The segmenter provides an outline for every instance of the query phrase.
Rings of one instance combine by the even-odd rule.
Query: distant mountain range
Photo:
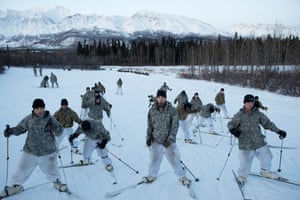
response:
[[[0,47],[21,47],[44,48],[66,48],[76,45],[78,41],[86,40],[90,41],[108,38],[128,39],[143,38],[151,38],[170,35],[174,37],[182,38],[187,37],[204,37],[214,38],[220,35],[224,37],[232,37],[235,32],[245,37],[262,36],[270,34],[284,36],[291,35],[300,36],[300,27],[293,27],[281,25],[266,25],[262,24],[256,25],[241,24],[232,26],[227,30],[223,30],[219,29],[199,20],[182,16],[165,14],[147,11],[141,11],[129,17],[125,16],[84,15],[77,13],[73,13],[68,9],[61,7],[47,7],[21,11],[12,10],[0,11]]]

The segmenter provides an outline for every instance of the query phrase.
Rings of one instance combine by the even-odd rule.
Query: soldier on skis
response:
[[[45,110],[45,102],[41,99],[35,99],[32,105],[33,111],[19,122],[18,126],[11,128],[7,127],[4,132],[4,137],[9,137],[13,135],[18,136],[27,132],[26,142],[25,142],[19,163],[10,181],[11,185],[7,187],[1,192],[0,197],[9,196],[24,191],[23,185],[27,180],[37,166],[41,167],[42,172],[46,175],[47,179],[52,182],[54,187],[59,191],[64,192],[68,190],[66,184],[61,183],[60,176],[58,168],[57,155],[56,137],[61,135],[63,131],[63,127],[49,112]]]
[[[92,120],[88,119],[83,121],[81,127],[78,127],[74,134],[70,135],[69,139],[70,143],[73,143],[73,140],[78,137],[83,132],[86,136],[83,146],[83,150],[82,154],[84,159],[80,161],[82,165],[91,163],[92,162],[91,157],[92,154],[95,149],[102,160],[102,162],[105,166],[105,170],[109,171],[113,170],[112,162],[109,156],[108,157],[108,152],[106,148],[106,145],[111,139],[110,133],[106,130],[101,121],[97,120]]]
[[[176,110],[170,102],[166,101],[166,92],[163,90],[157,90],[157,100],[149,110],[148,115],[148,124],[147,131],[146,144],[150,149],[150,156],[149,175],[143,178],[143,183],[150,183],[156,180],[163,157],[165,155],[172,166],[181,183],[186,186],[192,182],[185,176],[185,171],[182,167],[180,161],[180,157],[179,150],[176,144],[176,137],[178,130],[178,114]]]
[[[255,97],[250,94],[246,94],[243,101],[244,105],[239,112],[235,114],[232,120],[228,122],[228,128],[231,134],[232,134],[239,139],[239,150],[240,166],[238,170],[238,178],[237,178],[241,185],[243,185],[246,183],[247,177],[251,169],[252,162],[255,155],[259,159],[260,163],[260,174],[265,177],[272,178],[279,178],[279,175],[275,172],[271,171],[272,154],[265,140],[264,141],[265,136],[261,133],[261,125],[264,129],[268,129],[278,134],[280,139],[284,139],[287,134],[285,131],[279,129],[266,115],[259,111],[257,107],[254,106],[255,101]]]

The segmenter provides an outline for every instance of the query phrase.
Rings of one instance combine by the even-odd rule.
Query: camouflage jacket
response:
[[[101,141],[106,139],[106,140],[110,141],[111,139],[110,133],[106,130],[102,122],[98,120],[86,120],[90,122],[91,126],[91,130],[87,132],[83,132],[81,128],[82,127],[78,127],[76,131],[75,132],[76,134],[80,134],[83,133],[88,137],[93,140],[99,140]]]
[[[103,118],[103,109],[107,114],[109,117],[110,115],[111,104],[106,101],[101,95],[100,98],[100,104],[96,104],[95,102],[95,98],[91,98],[88,102],[87,101],[84,105],[85,108],[89,108],[89,110],[88,117],[92,119],[98,120],[102,120]]]
[[[64,109],[62,108],[61,108],[57,111],[54,114],[54,116],[59,123],[65,128],[68,128],[73,127],[73,123],[74,121],[78,123],[79,124],[81,124],[82,121],[81,120],[77,114],[77,113],[72,110],[72,109],[68,107]]]
[[[45,111],[42,116],[38,117],[34,113],[30,114],[23,119],[21,121],[17,126],[12,128],[12,135],[20,135],[26,132],[28,132],[23,150],[28,153],[33,155],[40,156],[47,155],[56,152],[57,149],[56,144],[56,138],[53,136],[60,136],[63,132],[63,127],[54,117],[49,114],[49,111]]]
[[[201,100],[199,99],[201,98],[197,98],[193,97],[191,101],[192,106],[191,110],[194,112],[200,112],[201,108],[202,104],[203,105]]]
[[[274,123],[270,121],[268,117],[261,112],[256,108],[253,108],[252,112],[248,112],[244,109],[246,108],[241,108],[239,112],[235,114],[232,120],[228,122],[227,126],[229,130],[233,128],[238,128],[241,132],[240,136],[239,137],[239,149],[246,150],[254,150],[266,145],[265,139],[264,141],[265,136],[262,134],[260,124],[263,128],[268,129],[272,130],[270,131],[278,132],[279,130]]]
[[[174,103],[175,105],[178,101],[178,105],[179,105],[183,104],[188,103],[188,96],[183,94],[180,94],[175,98]]]
[[[90,101],[92,101],[94,98],[94,91],[90,91],[86,92],[84,95],[80,96],[82,97],[82,101],[81,106],[83,108],[87,108]]]
[[[178,129],[179,124],[178,119],[178,114],[176,110],[172,105],[171,103],[167,101],[165,106],[163,110],[161,112],[158,107],[157,103],[153,104],[151,108],[149,109],[148,114],[147,139],[151,138],[153,142],[154,141],[160,144],[162,144],[166,141],[168,141],[172,143],[176,143],[176,137]]]
[[[210,108],[212,107],[214,111],[216,108],[213,104],[209,103],[210,104],[203,105],[201,106],[200,115],[202,117],[207,118],[211,117],[211,115]]]
[[[225,103],[225,94],[222,92],[218,92],[218,93],[215,97],[215,101],[217,105],[220,105]]]

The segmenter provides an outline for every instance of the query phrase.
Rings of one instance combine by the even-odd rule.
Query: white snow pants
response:
[[[160,167],[164,154],[171,165],[175,173],[179,178],[185,176],[185,171],[182,167],[180,161],[180,155],[179,150],[177,147],[176,143],[172,143],[168,148],[166,148],[161,144],[159,144],[155,142],[153,142],[150,148],[149,147],[150,153],[149,176],[150,175],[154,177],[157,177]]]
[[[190,127],[191,126],[194,119],[196,116],[196,127],[200,125],[200,121],[198,120],[200,120],[199,116],[200,118],[200,114],[198,111],[197,113],[193,113],[189,114],[187,119],[188,123],[188,127]]]
[[[184,139],[190,139],[190,134],[188,128],[188,121],[186,120],[179,120],[179,125],[181,128],[184,134]]]
[[[67,140],[72,133],[73,135],[73,128],[71,127],[69,128],[64,128],[63,133],[61,136],[57,137],[57,143],[59,148],[65,136],[67,136]],[[73,141],[73,143],[72,147],[77,148],[79,143],[79,139],[77,138],[76,137]]]
[[[247,177],[251,169],[252,163],[254,156],[256,156],[260,162],[260,168],[266,170],[270,170],[271,168],[271,162],[273,157],[271,152],[268,146],[267,145],[255,150],[239,150],[239,152],[240,166],[238,171],[240,176]]]
[[[81,111],[80,117],[83,121],[84,120],[88,119],[89,108],[82,108]]]
[[[201,126],[204,122],[205,121],[209,122],[208,123],[209,128],[209,132],[213,132],[214,131],[214,127],[212,118],[211,117],[205,118],[206,117],[201,117],[200,120],[200,124]]]
[[[91,157],[94,150],[96,149],[98,155],[101,159],[102,162],[105,166],[112,163],[112,162],[109,156],[108,155],[107,148],[101,149],[97,147],[97,143],[101,143],[101,140],[93,140],[90,138],[86,136],[85,139],[85,141],[83,145],[83,160],[87,162],[92,162]]]
[[[228,114],[227,109],[225,103],[224,104],[216,105],[216,107],[218,107],[221,111],[222,112],[223,112],[225,118],[228,118]],[[214,118],[215,116],[217,113],[218,112],[214,112]]]
[[[60,180],[60,176],[58,168],[57,155],[56,153],[52,153],[44,156],[37,156],[27,153],[23,151],[20,158],[18,165],[10,181],[11,185],[15,184],[19,185],[23,185],[27,180],[30,176],[36,167],[37,166],[39,166],[41,170],[46,176],[49,181],[54,182],[58,179],[59,180]]]

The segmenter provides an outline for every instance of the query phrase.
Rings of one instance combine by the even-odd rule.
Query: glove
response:
[[[231,130],[230,128],[230,133],[236,137],[238,138],[240,136],[241,132],[241,130],[237,128],[232,128]]]
[[[97,144],[97,145],[100,149],[104,149],[108,141],[108,140],[105,139],[101,141],[102,142]]]
[[[220,113],[220,108],[215,108],[215,111],[218,113]]]
[[[107,112],[106,112],[108,117],[110,117],[111,112],[110,111],[109,109]]]
[[[79,134],[77,133],[73,133],[75,134],[71,134],[68,139],[71,145],[73,145],[73,140],[79,136]]]
[[[167,148],[171,145],[171,142],[167,140],[163,143],[163,145],[166,149]]]
[[[279,138],[282,139],[284,139],[287,135],[287,133],[285,131],[281,130],[280,129],[277,133],[279,134]]]
[[[149,136],[149,139],[147,136],[146,144],[149,148],[150,147],[152,142],[152,140]]]
[[[4,136],[6,137],[10,137],[8,136],[12,135],[12,129],[8,126],[10,125],[7,125],[5,130],[4,131]]]

